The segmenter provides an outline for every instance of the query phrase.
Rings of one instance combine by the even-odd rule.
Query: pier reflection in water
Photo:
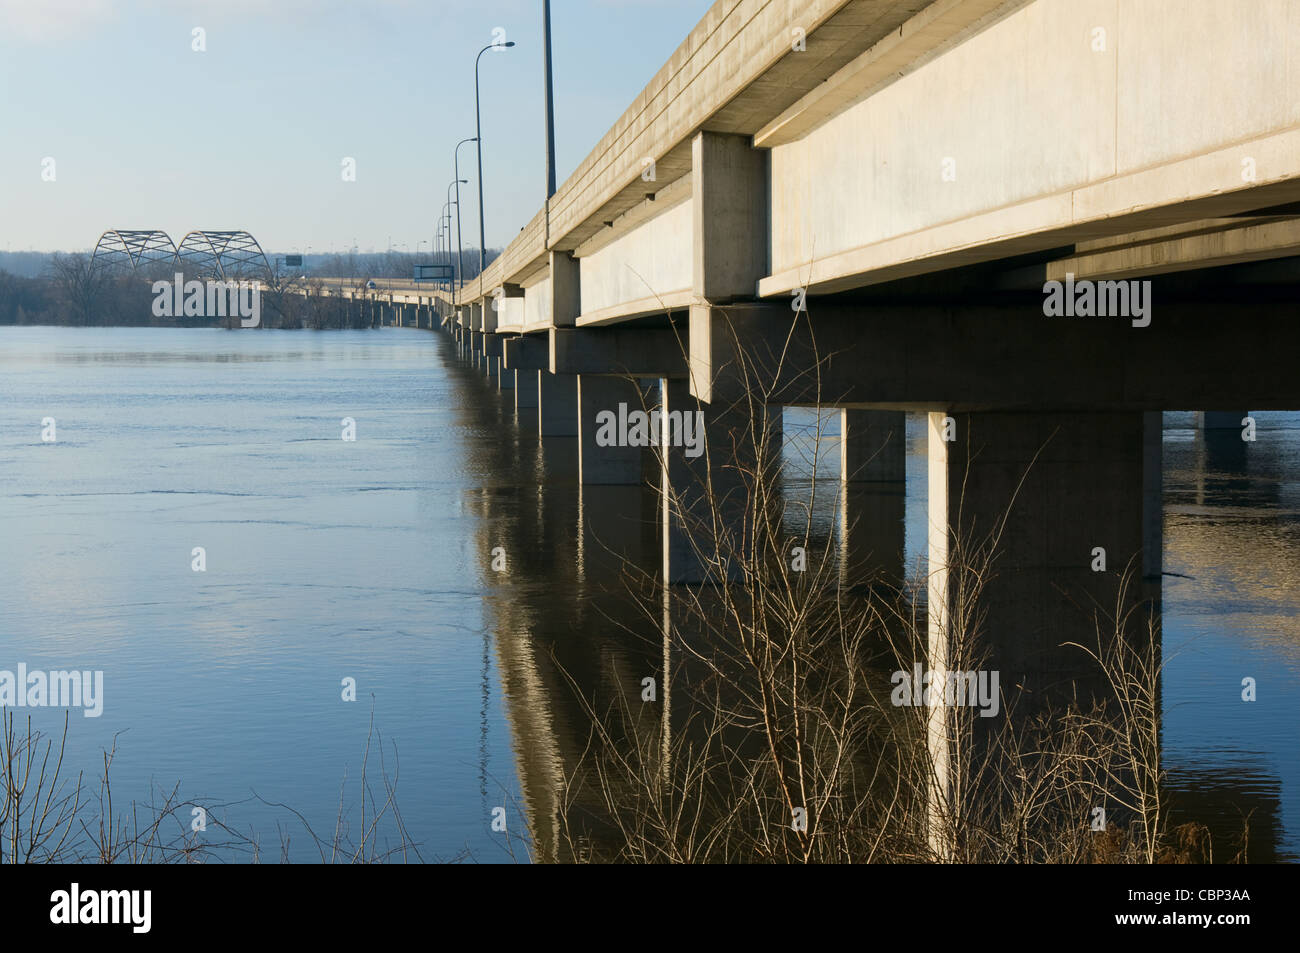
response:
[[[610,731],[612,705],[656,725],[662,708],[642,702],[644,679],[654,677],[659,706],[670,705],[670,726],[688,722],[687,693],[663,683],[661,672],[681,669],[664,631],[684,637],[654,582],[660,559],[654,474],[647,472],[647,488],[580,485],[575,438],[538,438],[534,411],[515,412],[511,401],[457,361],[449,343],[442,353],[446,369],[464,390],[459,412],[472,441],[472,470],[484,486],[465,490],[483,524],[480,555],[525,810],[537,839],[537,859],[570,859],[574,830],[617,839],[599,782],[593,778],[593,715]],[[1244,445],[1238,433],[1195,431],[1191,413],[1165,415],[1165,554],[1161,757],[1172,824],[1194,819],[1209,827],[1217,861],[1230,859],[1247,828],[1249,861],[1295,860],[1300,850],[1300,768],[1296,706],[1300,701],[1300,575],[1300,416],[1258,413],[1259,439]],[[786,526],[797,536],[806,516],[818,545],[850,553],[843,495],[838,486],[836,415],[786,408],[784,489],[787,501],[814,501],[810,512],[789,508]],[[909,591],[924,600],[926,449],[923,419],[908,420],[907,484],[850,489],[874,504],[848,508],[873,514],[876,525],[854,528],[877,543],[902,549]],[[490,550],[499,545],[509,554],[509,572],[492,574]],[[1239,685],[1249,675],[1261,685],[1259,701],[1242,702]],[[630,752],[646,742],[629,737],[612,741]]]

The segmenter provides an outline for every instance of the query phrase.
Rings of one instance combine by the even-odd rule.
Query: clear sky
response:
[[[545,140],[540,0],[0,0],[0,250],[86,250],[108,228],[163,228],[177,241],[191,229],[248,229],[269,250],[327,252],[352,247],[378,251],[431,239],[453,175],[452,152],[457,141],[474,135],[474,58],[501,27],[517,47],[481,58],[487,245],[504,246],[542,206],[545,196]],[[713,0],[552,0],[559,182],[565,180],[708,10]],[[477,188],[473,143],[460,150],[465,244],[477,244]],[[342,181],[343,157],[355,158],[356,181]],[[194,28],[203,28],[206,52],[194,52]]]

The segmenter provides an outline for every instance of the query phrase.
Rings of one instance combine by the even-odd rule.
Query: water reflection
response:
[[[484,525],[480,566],[490,565],[489,542],[507,547],[512,562],[504,577],[482,570],[482,583],[492,591],[498,657],[526,811],[537,837],[538,859],[570,859],[573,844],[562,837],[563,817],[594,836],[620,837],[609,824],[610,810],[589,778],[572,787],[592,765],[593,717],[622,702],[660,719],[666,706],[669,728],[690,723],[687,692],[677,691],[663,673],[702,684],[710,673],[672,658],[681,620],[652,583],[658,568],[658,500],[651,487],[591,487],[578,484],[576,439],[537,437],[531,409],[518,414],[475,372],[461,365],[449,344],[442,352],[445,368],[462,389],[457,423],[468,431],[497,435],[475,443],[473,470],[488,482],[471,496]],[[1167,667],[1161,688],[1163,761],[1172,825],[1193,819],[1209,826],[1217,862],[1233,859],[1248,828],[1247,857],[1257,862],[1295,858],[1300,805],[1296,723],[1281,698],[1299,702],[1296,566],[1300,523],[1294,478],[1300,447],[1290,416],[1261,415],[1261,441],[1244,449],[1236,431],[1203,438],[1181,427],[1184,418],[1170,414],[1166,423],[1164,641]],[[842,562],[902,576],[924,556],[924,433],[921,420],[909,421],[908,486],[839,488],[833,420],[786,410],[786,499],[805,503],[786,510],[787,529],[836,550]],[[1274,666],[1273,701],[1249,705],[1239,700],[1239,672],[1266,670]],[[660,707],[643,705],[639,691],[647,677],[656,678]],[[631,752],[644,741],[629,735],[616,743]],[[870,515],[857,523],[847,517],[851,511]],[[664,614],[646,611],[658,598]],[[1204,697],[1211,684],[1219,700]]]

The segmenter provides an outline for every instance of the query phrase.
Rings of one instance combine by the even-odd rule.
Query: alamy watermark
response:
[[[183,273],[176,273],[174,280],[158,280],[151,285],[154,298],[152,312],[155,317],[239,317],[241,327],[250,328],[260,326],[260,285],[254,281],[204,281],[195,280],[185,281]]]
[[[981,717],[994,717],[1000,712],[999,671],[948,671],[941,674],[935,670],[925,670],[920,662],[915,662],[911,672],[900,670],[893,673],[891,683],[895,686],[891,695],[891,701],[894,706],[966,707],[979,708]]]
[[[659,409],[629,411],[627,403],[619,403],[618,411],[602,410],[596,414],[596,444],[600,447],[656,447],[661,445],[683,447],[688,458],[698,458],[704,451],[704,423],[702,411],[669,411],[665,417]]]
[[[84,717],[98,717],[102,714],[104,671],[29,671],[25,663],[18,663],[16,671],[0,670],[0,707],[27,707],[82,708]]]
[[[1043,285],[1044,302],[1043,314],[1050,317],[1129,317],[1133,327],[1148,327],[1151,321],[1151,280],[1114,280],[1096,281],[1085,279],[1076,281],[1073,273],[1067,273],[1064,282],[1050,280]]]
[[[51,923],[57,925],[129,925],[136,934],[150,933],[152,890],[144,889],[103,890],[83,889],[74,881],[68,890],[56,890],[50,895],[51,907],[49,918]]]

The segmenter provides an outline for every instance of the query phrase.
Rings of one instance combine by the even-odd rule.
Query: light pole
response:
[[[448,219],[447,223],[448,237],[448,256],[450,261],[450,245],[451,229],[450,208],[453,203],[457,210],[457,217],[459,220],[459,199],[458,197],[460,184],[467,184],[467,180],[461,180],[457,178],[448,186],[448,203],[446,207],[448,210]],[[454,201],[451,196],[451,192],[454,187],[457,197]],[[450,287],[453,288],[457,285],[454,277]],[[460,273],[456,271],[457,276]]]
[[[446,237],[445,246],[449,266],[451,262],[451,251],[450,247],[451,231],[451,216],[450,209],[451,203],[450,192],[453,185],[449,185],[448,190],[448,201],[444,204],[440,221],[440,227]],[[448,291],[454,286],[452,281],[448,280]]]
[[[547,204],[549,212],[549,200],[556,192],[555,152],[552,59],[551,26],[551,9],[550,0],[543,0],[544,67],[547,146]]]
[[[478,180],[480,215],[480,280],[485,267],[485,242],[484,199],[482,165],[482,144],[480,98],[479,69],[482,54],[489,50],[511,48],[515,46],[514,41],[509,41],[503,44],[491,44],[482,49],[476,58],[475,73],[476,115],[476,130],[478,161]]]
[[[455,151],[455,176],[457,181],[456,194],[456,224],[458,259],[458,266],[457,270],[458,278],[457,290],[463,287],[463,245],[461,229],[461,217],[459,193],[459,184],[465,181],[459,179],[459,148],[465,144],[478,141],[477,137],[463,140],[457,144]]]

